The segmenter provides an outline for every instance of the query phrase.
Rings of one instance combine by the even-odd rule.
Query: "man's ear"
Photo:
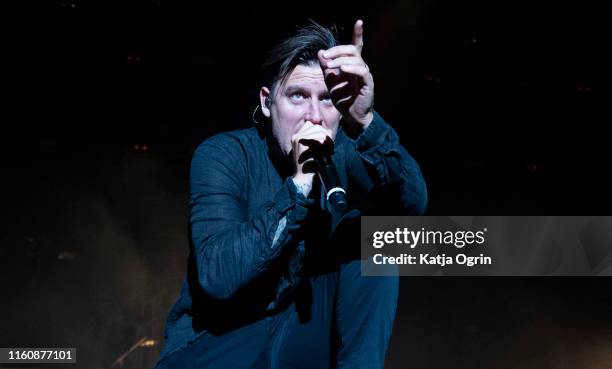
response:
[[[266,87],[261,87],[260,92],[260,107],[263,114],[266,118],[270,118],[271,114],[270,112],[271,100],[271,95],[270,90]]]

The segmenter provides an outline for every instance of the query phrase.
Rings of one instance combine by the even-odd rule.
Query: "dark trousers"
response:
[[[298,304],[294,303],[285,310],[230,332],[217,336],[207,333],[191,343],[184,349],[172,354],[157,364],[156,369],[184,368],[227,369],[323,369],[328,368],[349,369],[382,369],[395,315],[399,285],[399,277],[365,277],[360,274],[361,261],[355,260],[342,265],[336,272],[311,278],[312,298],[306,322]]]

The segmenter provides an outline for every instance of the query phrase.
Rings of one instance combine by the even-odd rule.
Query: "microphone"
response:
[[[314,155],[314,159],[316,163],[316,170],[326,190],[326,199],[335,209],[341,213],[344,213],[347,207],[347,198],[346,191],[343,189],[334,164],[329,153],[319,153]]]

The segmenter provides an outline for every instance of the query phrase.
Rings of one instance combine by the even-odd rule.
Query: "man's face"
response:
[[[314,124],[319,124],[333,133],[331,139],[335,139],[341,115],[333,104],[320,66],[317,62],[314,66],[300,65],[296,66],[284,83],[276,88],[269,110],[272,124],[272,132],[282,151],[285,155],[289,155],[292,149],[291,138],[308,120]]]

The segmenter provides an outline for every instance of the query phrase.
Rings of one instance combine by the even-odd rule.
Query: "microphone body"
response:
[[[329,155],[325,154],[315,155],[314,159],[317,164],[317,168],[316,170],[326,190],[326,199],[335,209],[341,213],[344,213],[347,207],[347,198],[346,191],[343,189],[334,164]]]

